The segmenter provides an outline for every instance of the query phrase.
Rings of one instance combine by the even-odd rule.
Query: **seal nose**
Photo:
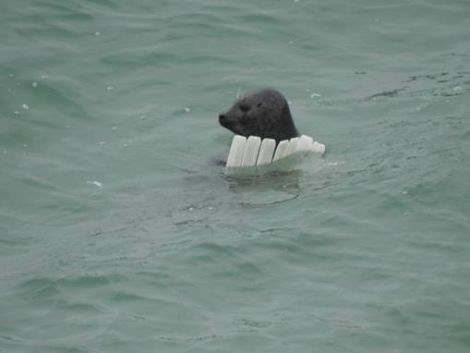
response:
[[[227,119],[226,115],[224,114],[219,114],[219,122],[221,123],[225,123]]]

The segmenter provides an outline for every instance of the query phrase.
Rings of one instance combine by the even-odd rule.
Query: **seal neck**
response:
[[[291,115],[291,113],[287,102],[286,102],[282,115],[283,123],[283,127],[282,131],[279,131],[277,136],[275,136],[276,143],[278,144],[279,142],[283,140],[287,140],[299,136],[299,134],[297,130]]]

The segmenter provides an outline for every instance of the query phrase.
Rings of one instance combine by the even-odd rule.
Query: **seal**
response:
[[[244,95],[233,103],[232,107],[226,112],[219,114],[219,124],[235,133],[246,137],[253,136],[258,136],[262,139],[267,138],[271,138],[275,140],[276,144],[283,140],[290,139],[299,135],[292,118],[287,100],[281,93],[273,89],[266,88],[261,90],[249,93]]]

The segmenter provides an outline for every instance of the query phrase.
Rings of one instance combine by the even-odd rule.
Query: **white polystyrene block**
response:
[[[314,152],[316,152],[322,154],[325,152],[325,145],[320,143],[316,141],[314,142],[313,142],[311,150]]]
[[[299,143],[299,138],[297,137],[290,139],[289,142],[285,155],[285,157],[289,156],[295,153],[297,149],[298,141]]]
[[[266,138],[262,140],[256,165],[263,165],[270,164],[272,161],[273,156],[276,145],[275,140],[270,138]]]
[[[304,135],[302,135],[299,140],[297,146],[296,152],[300,152],[311,151],[312,149],[313,140],[310,136]]]
[[[308,152],[313,152],[323,154],[325,151],[325,145],[315,141],[307,135],[303,135],[299,138],[293,138],[289,140],[284,140],[279,143],[276,149],[276,142],[272,139],[262,139],[256,136],[250,136],[248,139],[238,134],[233,138],[227,161],[226,167],[249,167],[266,165],[297,153]]]
[[[247,139],[244,137],[239,135],[235,135],[233,139],[227,160],[226,167],[240,167],[242,163],[243,158],[246,146]]]
[[[261,142],[261,138],[257,136],[249,136],[246,143],[246,146],[241,165],[243,167],[248,167],[255,166],[258,157],[258,153],[260,148]]]
[[[274,162],[284,157],[288,146],[289,140],[283,140],[278,143],[273,159],[273,163]]]

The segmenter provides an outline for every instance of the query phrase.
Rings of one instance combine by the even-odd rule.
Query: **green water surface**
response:
[[[0,0],[0,352],[114,352],[381,352],[470,353],[470,122],[470,2],[466,0],[311,0],[240,1]],[[217,124],[217,113],[226,109],[240,93],[269,85],[285,93],[299,130],[327,145],[324,157],[311,156],[283,173],[238,177],[226,176],[217,161],[226,157],[232,134]]]

